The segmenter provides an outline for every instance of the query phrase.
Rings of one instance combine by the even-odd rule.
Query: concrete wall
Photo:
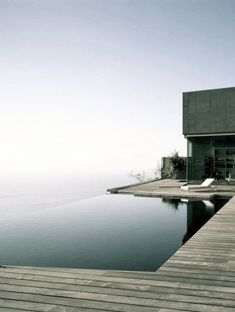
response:
[[[231,88],[197,91],[193,92],[187,92],[183,93],[183,135],[202,134],[232,133],[235,133],[235,87]]]

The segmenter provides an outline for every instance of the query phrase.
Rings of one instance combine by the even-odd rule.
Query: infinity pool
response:
[[[46,205],[31,209],[5,209],[0,206],[0,264],[36,266],[70,267],[81,268],[137,270],[155,271],[201,226],[216,212],[225,204],[227,200],[221,199],[212,202],[206,201],[183,201],[179,199],[143,198],[130,195],[115,195],[108,194],[87,199],[50,207]]]

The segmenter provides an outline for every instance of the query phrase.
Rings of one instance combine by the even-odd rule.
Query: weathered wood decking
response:
[[[0,268],[0,312],[30,311],[72,312],[76,311],[89,312],[113,311],[140,312],[168,312],[177,311],[224,312],[235,311],[235,196],[209,221],[209,222],[182,247],[156,272],[139,272],[69,269],[21,267],[10,267]]]
[[[199,190],[195,191],[191,190],[190,192],[180,190],[180,186],[186,184],[183,181],[167,179],[159,180],[152,181],[145,183],[140,183],[126,186],[116,187],[107,190],[111,193],[128,194],[132,194],[136,196],[151,197],[190,198],[211,199],[217,196],[225,196],[230,197],[235,196],[235,185],[216,185],[209,191]]]

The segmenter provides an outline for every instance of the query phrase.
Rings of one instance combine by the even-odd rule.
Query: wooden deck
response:
[[[140,272],[93,270],[28,267],[10,267],[0,268],[0,312],[29,311],[72,312],[76,311],[89,312],[113,311],[140,312],[164,312],[181,311],[220,312],[235,311],[235,196],[209,221],[209,222],[182,247],[156,272]]]
[[[113,188],[106,190],[111,193],[128,194],[132,194],[136,196],[151,197],[160,197],[183,198],[194,198],[207,199],[211,199],[217,196],[221,196],[230,197],[235,196],[235,185],[217,185],[215,184],[213,188],[209,191],[201,190],[190,190],[189,192],[180,190],[180,186],[186,183],[178,180],[166,179],[161,180],[157,180],[144,183],[141,183]]]

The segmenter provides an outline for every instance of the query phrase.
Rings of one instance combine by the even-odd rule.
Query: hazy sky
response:
[[[175,149],[186,155],[186,142],[182,134],[182,91],[235,86],[235,0],[20,0],[0,0],[0,106],[0,169],[1,173],[105,172],[139,170],[147,170],[153,168],[160,157],[168,155]]]

